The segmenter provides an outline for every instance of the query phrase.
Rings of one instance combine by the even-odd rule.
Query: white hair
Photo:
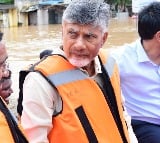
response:
[[[103,31],[107,31],[110,15],[110,10],[109,5],[101,0],[73,0],[68,6],[65,10],[63,14],[62,21],[63,22],[65,21],[73,23],[86,24],[91,24],[95,26],[99,26],[101,27]]]

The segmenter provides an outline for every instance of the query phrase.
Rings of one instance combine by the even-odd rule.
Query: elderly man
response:
[[[53,54],[45,58],[34,67],[34,72],[30,72],[25,79],[23,89],[23,109],[21,121],[30,143],[92,143],[129,143],[130,141],[126,124],[123,114],[123,110],[119,82],[117,67],[113,60],[107,59],[106,51],[102,51],[100,50],[107,39],[108,34],[107,30],[109,18],[109,6],[105,3],[99,0],[73,0],[64,11],[62,21],[62,46],[56,50],[53,50]]]

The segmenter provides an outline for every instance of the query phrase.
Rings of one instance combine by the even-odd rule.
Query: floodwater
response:
[[[5,28],[1,28],[1,31],[5,33],[4,34],[3,40],[6,44],[9,56],[8,60],[10,64],[10,68],[12,72],[13,85],[12,85],[14,92],[11,97],[11,105],[10,103],[11,108],[14,108],[12,102],[16,102],[18,95],[19,90],[18,89],[18,74],[19,70],[20,70],[27,65],[34,62],[39,59],[39,54],[42,50],[47,49],[53,49],[59,47],[60,44],[61,46],[61,27],[60,23],[55,25],[43,25],[37,26],[17,27]],[[132,42],[136,39],[138,38],[137,31],[137,23],[136,19],[133,19],[130,18],[126,19],[111,19],[109,26],[109,32],[108,39],[105,44],[103,48],[107,48],[109,49],[116,48],[121,45]]]
[[[44,25],[36,26],[18,27],[4,28],[0,30],[4,32],[4,38],[3,38],[7,46],[9,55],[9,60],[14,61],[28,61],[37,60],[38,56],[39,56],[39,52],[45,49],[52,49],[57,48],[60,44],[61,46],[61,26],[60,24],[54,25]],[[114,48],[121,45],[125,43],[129,43],[135,40],[137,37],[136,20],[130,18],[125,20],[111,19],[109,26],[109,32],[108,39],[105,44],[103,48]]]

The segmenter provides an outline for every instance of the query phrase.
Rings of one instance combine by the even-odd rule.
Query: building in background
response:
[[[64,10],[71,0],[0,0],[0,27],[4,27],[21,26],[36,25],[53,24],[57,24],[61,23],[61,18]]]
[[[17,23],[18,19],[17,14],[17,9],[14,4],[14,0],[0,0],[0,27],[10,27],[19,25]]]
[[[40,25],[53,24],[57,24],[61,23],[61,18],[64,10],[68,4],[71,0],[25,0],[25,2],[22,0],[17,0],[16,4],[18,9],[18,25],[24,26],[29,25]]]

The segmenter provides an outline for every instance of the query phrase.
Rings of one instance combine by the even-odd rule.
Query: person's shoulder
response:
[[[43,75],[40,73],[36,71],[32,72],[29,72],[25,79],[25,82],[32,83],[30,82],[34,83],[38,84],[36,83],[41,84],[46,84],[47,86],[48,82],[44,76],[45,75]]]
[[[119,60],[123,54],[125,50],[125,46],[119,46],[113,49],[112,50],[110,53],[110,57],[115,58],[113,59]]]
[[[26,76],[25,81],[28,80],[32,80],[37,81],[38,79],[38,81],[44,78],[43,77],[39,72],[29,72]]]
[[[112,50],[110,54],[111,56],[112,57],[117,60],[121,60],[119,59],[124,57],[123,56],[132,54],[133,50],[134,52],[137,46],[137,40],[131,43],[127,43],[121,46],[117,47]]]

